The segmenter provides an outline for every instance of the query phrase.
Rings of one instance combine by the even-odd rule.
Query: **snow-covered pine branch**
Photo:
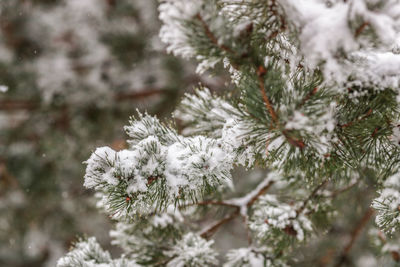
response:
[[[179,135],[173,130],[163,125],[156,118],[146,115],[139,115],[139,120],[132,119],[131,125],[124,128],[132,139],[129,141],[130,149],[115,151],[108,147],[98,148],[86,162],[87,166],[84,186],[95,189],[102,194],[101,199],[102,206],[115,218],[146,214],[158,210],[162,210],[172,204],[187,201],[196,201],[209,191],[218,190],[230,184],[233,157],[224,149],[220,142],[203,136],[191,137],[184,137]]]
[[[91,237],[86,240],[81,240],[75,244],[73,249],[63,257],[59,259],[57,263],[57,267],[69,267],[73,266],[92,267],[107,267],[105,266],[114,267],[138,267],[135,261],[127,259],[123,257],[118,259],[112,259],[110,253],[107,251],[103,250],[94,237]]]
[[[399,116],[399,95],[398,52],[392,45],[398,41],[400,22],[400,3],[396,1],[251,0],[237,1],[211,0],[186,1],[161,0],[159,8],[162,25],[160,35],[170,53],[199,60],[199,71],[210,70],[221,62],[230,72],[235,89],[224,96],[217,96],[204,87],[186,95],[174,115],[182,129],[182,134],[149,115],[141,115],[124,128],[129,136],[129,149],[117,151],[105,147],[97,149],[87,162],[85,186],[101,193],[101,204],[115,219],[127,220],[112,233],[118,243],[144,264],[175,266],[214,266],[218,264],[217,254],[212,247],[214,234],[241,217],[249,247],[229,250],[226,266],[282,266],[297,262],[295,247],[317,245],[322,238],[314,228],[323,226],[325,230],[336,223],[331,217],[339,216],[350,207],[337,206],[335,200],[342,197],[361,208],[350,210],[351,215],[359,215],[354,226],[347,222],[350,242],[337,253],[339,259],[328,259],[341,264],[348,259],[351,249],[375,212],[371,209],[362,209],[361,198],[370,205],[374,192],[373,185],[384,185],[372,206],[378,210],[377,224],[387,232],[395,233],[398,228],[399,206],[398,175],[389,176],[398,172],[400,159],[398,122]],[[234,168],[244,166],[248,172],[258,168],[269,169],[269,174],[252,185],[250,190],[238,188],[239,196],[229,197]],[[172,207],[188,213],[183,218],[199,218],[206,212],[221,211],[220,215],[200,228],[194,224],[180,225],[181,221],[164,214]],[[175,222],[173,234],[163,241],[169,247],[149,249],[160,237],[159,228],[167,222]],[[148,225],[152,240],[132,232],[143,222]],[[138,236],[145,246],[143,256],[131,249],[129,243],[139,243]],[[238,185],[250,185],[250,179],[244,176]],[[152,217],[165,218],[155,227]],[[351,190],[361,193],[363,197],[352,197]],[[132,239],[123,237],[132,233]]]

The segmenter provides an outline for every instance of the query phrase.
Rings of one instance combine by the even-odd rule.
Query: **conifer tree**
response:
[[[86,162],[84,187],[95,190],[99,205],[117,222],[110,234],[114,243],[124,250],[122,257],[113,258],[92,238],[79,240],[69,253],[58,261],[58,266],[344,266],[391,266],[400,262],[399,234],[400,222],[399,130],[400,6],[399,1],[365,0],[160,0],[159,15],[162,22],[160,37],[174,55],[198,60],[197,72],[212,71],[221,64],[229,72],[235,89],[219,96],[200,84],[195,93],[186,95],[170,120],[163,122],[154,116],[138,112],[125,128],[129,148],[117,151],[109,147],[98,147]],[[233,243],[225,254],[217,245],[217,234],[234,221],[239,221],[246,234],[244,242]],[[254,178],[256,170],[263,175]]]

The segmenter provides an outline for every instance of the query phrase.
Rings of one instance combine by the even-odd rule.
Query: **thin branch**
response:
[[[308,199],[304,200],[302,205],[298,210],[297,208],[296,214],[296,218],[301,214],[306,207],[309,201],[317,195],[318,191],[326,185],[329,181],[328,179],[325,179],[322,183],[315,188],[307,198]]]
[[[269,190],[269,188],[273,185],[275,181],[269,181],[268,183],[262,186],[257,190],[257,187],[256,190],[255,195],[247,202],[246,206],[249,207],[253,205],[256,200],[258,200],[258,198],[264,194],[265,194],[265,192]]]
[[[318,89],[318,87],[316,87],[312,89],[305,97],[301,102],[299,107],[302,107],[311,97],[317,93]]]
[[[4,163],[2,159],[0,159],[0,182],[4,182],[7,186],[7,184],[15,188],[20,188],[20,185],[17,179],[9,172],[5,162]]]
[[[331,192],[332,193],[326,196],[322,196],[322,197],[329,198],[334,198],[343,193],[349,190],[359,183],[360,179],[357,179],[356,181],[342,188],[335,191]]]
[[[257,69],[257,73],[259,84],[261,94],[266,107],[271,117],[275,127],[279,128],[279,122],[277,114],[274,109],[272,104],[266,93],[265,88],[265,84],[264,77],[267,72],[267,71],[264,66],[259,66]],[[287,130],[283,130],[282,133],[291,145],[298,147],[302,150],[305,146],[305,144],[302,140],[294,138],[290,136]]]
[[[355,120],[349,122],[342,125],[339,125],[339,127],[344,128],[352,126],[355,123],[363,120],[372,114],[373,111],[370,107],[367,112],[362,117]]]
[[[115,94],[114,98],[116,101],[135,100],[141,98],[143,98],[156,95],[161,95],[170,93],[170,91],[165,89],[159,88],[145,88],[136,92],[122,92]]]
[[[38,103],[28,100],[16,100],[10,99],[8,100],[0,100],[0,110],[10,111],[17,110],[32,110],[37,108],[38,107]]]
[[[357,38],[364,30],[368,25],[369,27],[369,22],[365,22],[362,24],[356,29],[355,34],[355,38]]]
[[[247,239],[249,245],[253,244],[252,243],[252,238],[251,233],[248,222],[248,216],[246,215],[241,214],[243,225],[244,223],[244,227],[246,231]]]
[[[218,40],[214,34],[212,32],[206,22],[205,22],[200,14],[198,14],[194,17],[199,20],[203,27],[206,35],[210,39],[213,44],[220,48],[220,49],[232,54],[234,54],[234,51],[225,45],[223,44],[219,44]]]
[[[290,136],[287,130],[283,130],[282,133],[284,136],[288,141],[291,145],[298,147],[301,149],[303,149],[305,147],[305,143],[300,139],[297,139]]]
[[[267,72],[267,71],[264,66],[259,66],[257,70],[257,73],[259,84],[260,89],[262,97],[266,107],[269,112],[273,122],[276,124],[278,123],[278,118],[274,109],[271,102],[268,97],[265,90],[265,86],[264,77]]]
[[[207,239],[211,237],[221,226],[235,218],[239,215],[239,209],[236,209],[236,211],[226,216],[222,219],[216,222],[202,231],[200,234],[201,237]]]
[[[258,185],[255,189],[244,196],[239,198],[236,198],[224,201],[224,203],[226,203],[230,205],[233,205],[242,209],[247,209],[247,208],[252,206],[256,200],[268,190],[268,189],[276,182],[267,178],[265,180],[258,184]]]
[[[273,185],[275,181],[266,179],[258,185],[255,189],[243,197],[224,201],[206,201],[190,204],[186,206],[195,205],[211,205],[232,207],[236,208],[236,211],[216,222],[204,230],[202,232],[200,235],[205,238],[208,238],[213,235],[218,228],[222,225],[228,222],[240,214],[243,218],[243,222],[247,228],[247,208],[252,206],[258,198],[262,195]],[[252,242],[250,233],[246,227],[247,232],[248,240],[249,244]]]
[[[374,210],[372,208],[368,208],[364,215],[358,223],[351,233],[351,237],[349,242],[348,243],[344,248],[335,267],[338,267],[343,265],[346,261],[348,257],[348,255],[356,240],[358,238],[362,231],[374,214]]]
[[[239,206],[234,204],[223,202],[225,201],[218,201],[206,200],[204,201],[195,203],[191,203],[181,206],[181,207],[185,208],[183,207],[196,206],[194,205],[203,206],[211,205],[218,206],[225,206],[229,207],[238,208]]]

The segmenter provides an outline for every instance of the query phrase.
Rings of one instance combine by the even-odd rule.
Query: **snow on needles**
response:
[[[398,2],[394,1],[386,1],[379,5],[369,3],[374,1],[355,0],[344,3],[343,1],[330,1],[329,6],[326,1],[314,0],[304,0],[298,1],[280,0],[285,11],[290,20],[300,29],[299,39],[300,49],[305,58],[305,63],[313,69],[322,63],[325,75],[329,79],[343,82],[348,78],[348,74],[357,72],[356,76],[369,74],[370,72],[365,73],[356,71],[360,69],[351,67],[355,62],[351,64],[347,64],[344,59],[350,55],[363,49],[366,54],[373,54],[379,52],[391,52],[392,45],[396,43],[399,21],[399,13]],[[369,40],[367,35],[363,36],[368,30],[372,30],[375,34],[378,40],[374,44]],[[379,74],[388,75],[384,67],[378,70]],[[392,68],[387,72],[393,72]],[[374,71],[371,65],[371,71]]]
[[[371,206],[376,209],[378,213],[376,217],[376,222],[377,226],[386,232],[392,234],[399,229],[400,225],[400,173],[396,173],[387,179],[384,183],[384,187],[379,193],[379,197],[375,198]]]
[[[299,241],[303,241],[305,237],[305,233],[312,231],[312,223],[304,214],[304,212],[299,213],[296,208],[288,204],[282,203],[273,195],[263,195],[258,201],[257,205],[249,225],[250,229],[254,231],[259,239],[263,239],[272,234],[274,228],[285,232],[289,235],[295,236]]]
[[[91,237],[86,240],[82,240],[74,245],[74,249],[58,260],[57,267],[85,266],[86,267],[126,267],[128,266],[133,267],[137,267],[139,266],[135,261],[127,259],[123,257],[118,259],[112,259],[110,253],[102,249],[98,243],[95,237]]]
[[[210,266],[214,266],[218,264],[217,255],[218,255],[211,247],[215,241],[212,240],[208,241],[193,233],[187,233],[170,251],[164,252],[168,256],[173,258],[167,265],[169,267],[178,267],[191,266],[195,267]]]
[[[187,197],[194,199],[201,198],[207,187],[225,186],[230,183],[233,158],[222,147],[216,140],[200,136],[186,138],[178,135],[173,131],[161,125],[156,118],[146,115],[139,121],[133,121],[131,126],[127,127],[128,134],[133,137],[130,149],[117,151],[107,147],[98,148],[86,162],[87,166],[84,185],[88,188],[93,188],[104,193],[102,197],[105,208],[116,216],[123,216],[151,212],[154,203],[158,203],[165,207],[178,200]],[[141,127],[149,121],[156,121],[153,128],[145,128]],[[115,206],[109,203],[120,203]]]

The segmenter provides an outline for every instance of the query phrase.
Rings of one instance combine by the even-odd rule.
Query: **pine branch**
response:
[[[261,183],[256,189],[251,196],[252,196],[248,202],[247,202],[246,206],[249,207],[253,205],[255,201],[257,201],[259,197],[266,193],[271,186],[276,182],[274,181],[270,181],[267,183]]]
[[[275,123],[273,124],[278,124],[278,118],[274,109],[271,102],[268,97],[265,90],[265,84],[264,77],[267,72],[267,71],[264,66],[259,66],[257,69],[257,73],[259,84],[261,94],[266,107],[269,112],[273,122]]]
[[[306,207],[309,201],[313,199],[317,194],[319,190],[325,186],[329,181],[329,179],[325,179],[322,183],[315,188],[307,198],[308,199],[305,199],[299,209],[297,209],[296,214],[296,218],[301,214]]]
[[[210,226],[205,229],[201,231],[200,236],[207,239],[211,237],[221,226],[237,217],[240,213],[239,214],[239,209],[236,209],[236,211],[226,216],[222,219],[216,222]]]
[[[135,92],[122,92],[115,94],[114,98],[116,101],[135,100],[151,96],[167,94],[171,92],[170,91],[162,88],[145,88]]]
[[[227,52],[231,54],[234,54],[234,51],[230,48],[223,44],[221,44],[219,43],[217,38],[216,37],[212,32],[209,27],[200,14],[198,14],[194,17],[199,20],[202,25],[204,29],[205,33],[212,43],[216,46],[222,50]]]
[[[205,200],[205,201],[195,203],[191,203],[186,205],[184,205],[181,207],[196,206],[194,205],[203,206],[211,205],[218,206],[223,206],[237,208],[240,206],[233,204],[222,201]]]
[[[257,186],[254,190],[250,192],[246,195],[240,198],[238,198],[227,200],[224,202],[237,207],[238,207],[242,210],[246,210],[247,212],[247,208],[252,206],[258,198],[264,194],[275,182],[274,180],[271,180],[267,178]]]
[[[318,87],[314,87],[305,97],[301,102],[299,108],[303,106],[309,99],[317,93],[318,89]]]
[[[359,122],[365,119],[372,114],[373,111],[370,107],[367,112],[361,117],[355,120],[349,122],[342,125],[339,125],[339,127],[344,128],[352,126],[354,123]]]
[[[342,188],[332,192],[328,195],[327,196],[323,196],[321,197],[334,198],[343,193],[351,189],[355,186],[360,182],[360,179],[357,179],[356,181]]]
[[[19,110],[33,110],[38,108],[38,103],[35,102],[30,100],[20,100],[6,99],[4,100],[0,100],[0,110],[10,111]]]
[[[251,237],[248,229],[247,228],[247,213],[248,207],[250,207],[255,203],[257,199],[265,193],[275,182],[274,180],[266,179],[258,185],[255,189],[243,197],[239,198],[232,199],[224,201],[205,201],[193,204],[197,205],[212,205],[232,207],[236,208],[236,211],[227,216],[209,227],[207,229],[203,230],[201,236],[204,237],[209,237],[222,225],[231,220],[240,214],[246,227],[248,238],[249,243],[251,243]]]

